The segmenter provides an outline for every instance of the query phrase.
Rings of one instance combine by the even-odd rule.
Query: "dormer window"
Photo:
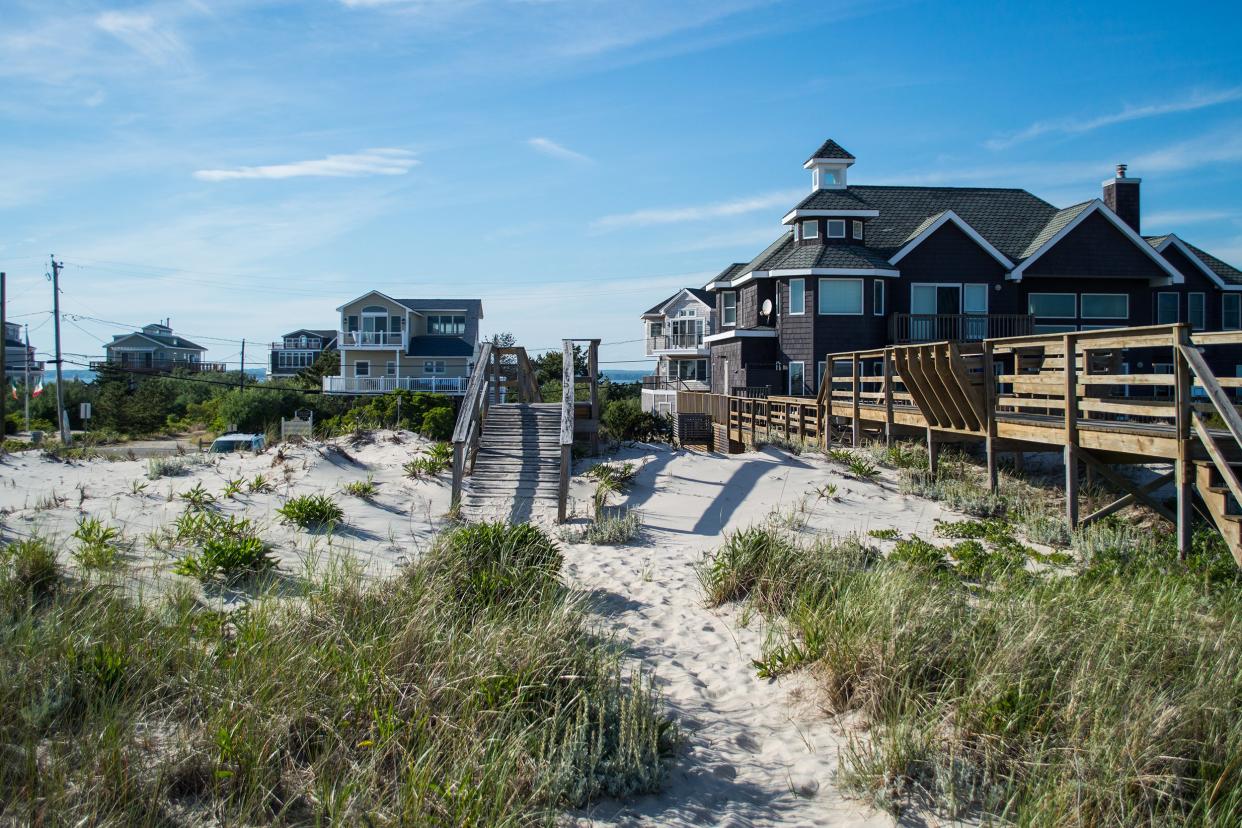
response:
[[[845,220],[828,220],[826,223],[827,238],[845,238]]]
[[[853,238],[857,240],[863,240],[863,222],[859,220],[852,220],[852,230]]]
[[[813,220],[801,222],[801,234],[803,239],[813,239],[818,238],[818,222]]]

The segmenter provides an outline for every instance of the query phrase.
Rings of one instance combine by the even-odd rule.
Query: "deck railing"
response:
[[[889,339],[894,344],[905,344],[944,341],[975,342],[990,338],[1026,335],[1033,332],[1033,317],[1024,314],[921,314],[895,313],[889,316]]]
[[[359,331],[349,331],[337,333],[337,340],[340,346],[345,347],[399,347],[405,344],[405,334],[401,332]]]
[[[177,370],[193,373],[208,372],[223,372],[229,369],[225,363],[179,360],[154,359],[150,360],[132,360],[111,359],[90,362],[90,370],[98,372],[109,369],[115,369],[132,372],[147,373],[168,373]]]
[[[648,337],[646,341],[646,351],[648,355],[660,352],[674,350],[697,350],[705,347],[703,332],[668,334]]]

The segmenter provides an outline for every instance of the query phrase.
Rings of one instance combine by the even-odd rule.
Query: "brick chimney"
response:
[[[1115,177],[1103,182],[1103,202],[1136,232],[1140,233],[1140,179],[1126,177],[1127,165],[1117,164]]]

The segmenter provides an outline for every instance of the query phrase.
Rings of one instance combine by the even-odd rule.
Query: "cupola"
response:
[[[855,162],[855,157],[831,139],[827,139],[819,148],[804,164],[804,168],[812,171],[812,191],[846,188],[846,169]]]

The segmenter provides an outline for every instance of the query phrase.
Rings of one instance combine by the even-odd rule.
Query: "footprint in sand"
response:
[[[735,737],[734,741],[742,749],[750,753],[759,753],[761,748],[759,741],[750,732],[744,732]]]

